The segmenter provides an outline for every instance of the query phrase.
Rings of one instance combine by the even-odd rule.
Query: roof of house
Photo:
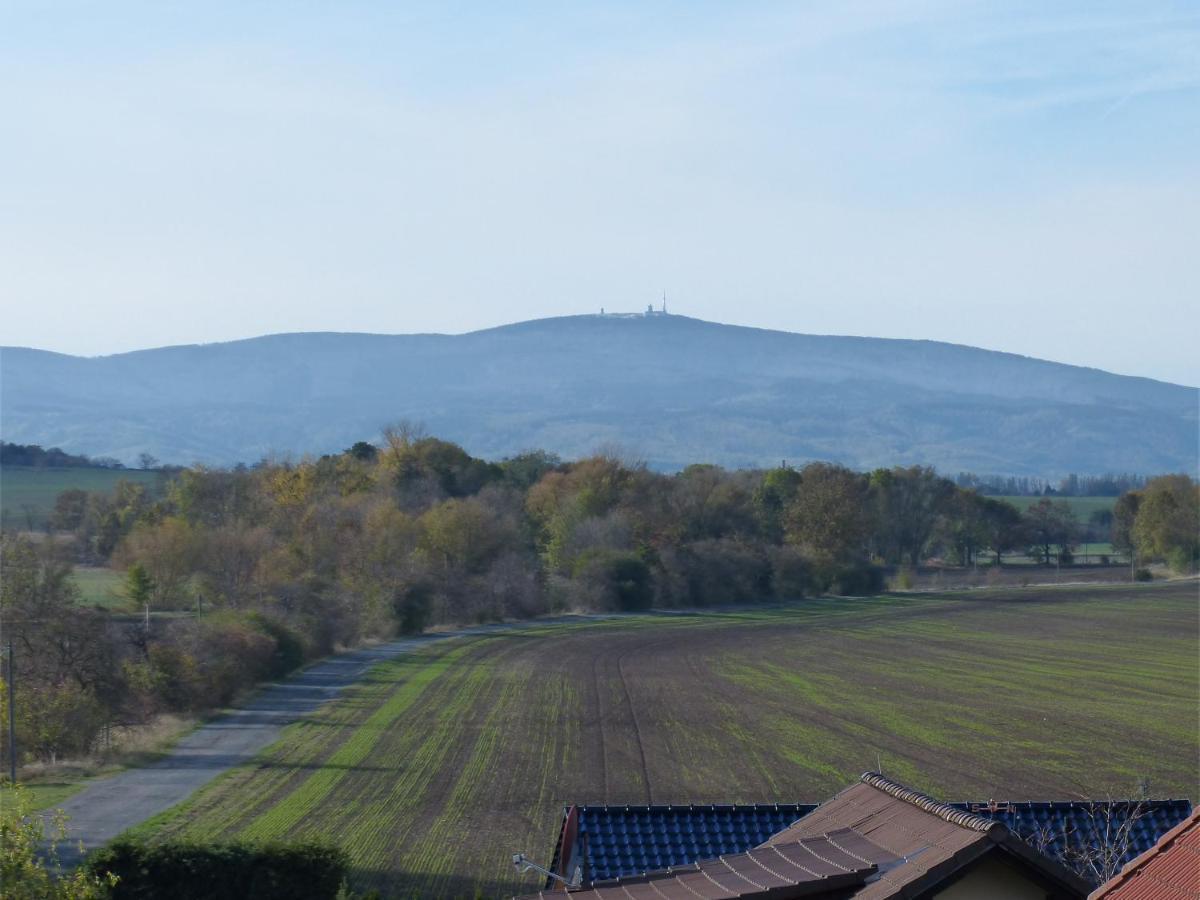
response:
[[[849,828],[904,862],[888,869],[852,895],[863,900],[914,897],[952,877],[987,854],[998,854],[1066,896],[1086,897],[1090,885],[1062,864],[1030,847],[1002,823],[941,802],[891,781],[877,773],[865,773],[859,783],[844,790],[809,814],[771,839],[771,843],[802,840],[842,828]]]
[[[746,852],[816,809],[816,804],[784,803],[725,805],[586,805],[564,809],[564,826],[570,809],[576,810],[584,869],[593,880],[633,876],[654,870],[681,866],[726,854]],[[1151,848],[1159,838],[1192,812],[1192,804],[1185,799],[1132,801],[1046,801],[953,803],[949,805],[998,821],[1036,847],[1061,860],[1069,860],[1095,832],[1111,823],[1117,827],[1134,816],[1123,863]],[[555,846],[552,869],[557,870],[563,846],[564,827]]]
[[[1200,809],[1163,835],[1155,845],[1125,865],[1121,872],[1090,895],[1090,900],[1177,900],[1181,898],[1200,898]]]
[[[669,900],[676,897],[733,898],[850,897],[874,900],[911,897],[960,876],[982,858],[999,855],[1057,897],[1084,898],[1089,885],[1064,866],[1028,846],[999,822],[943,803],[869,772],[855,784],[774,835],[758,847],[682,866],[674,866],[631,878],[592,882],[583,889],[571,891],[572,898],[604,900]],[[532,896],[562,895],[562,888]]]

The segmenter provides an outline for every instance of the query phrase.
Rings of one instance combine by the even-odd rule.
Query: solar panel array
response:
[[[815,808],[815,804],[758,804],[754,805],[668,806],[580,806],[580,836],[588,862],[587,873],[594,880],[627,876],[750,850]]]

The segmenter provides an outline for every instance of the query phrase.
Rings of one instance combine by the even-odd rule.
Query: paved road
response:
[[[61,804],[68,821],[68,845],[60,846],[60,860],[66,868],[79,862],[78,846],[81,841],[86,849],[95,849],[129,828],[177,804],[222,773],[254,757],[278,738],[282,729],[318,707],[358,680],[371,666],[437,641],[541,624],[547,620],[532,623],[493,625],[403,639],[335,656],[311,666],[286,681],[267,686],[243,706],[204,725],[184,737],[166,757],[148,766],[129,769],[109,778],[96,780]],[[580,621],[601,616],[573,616],[549,621]]]

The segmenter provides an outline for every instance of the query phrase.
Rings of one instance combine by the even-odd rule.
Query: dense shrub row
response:
[[[118,879],[111,891],[112,900],[308,900],[330,900],[337,897],[350,865],[344,850],[319,843],[256,845],[241,843],[191,843],[175,842],[152,844],[121,839],[89,856],[86,869],[94,876],[115,875]]]

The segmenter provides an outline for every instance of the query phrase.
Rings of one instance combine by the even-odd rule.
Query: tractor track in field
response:
[[[636,765],[641,774],[642,790],[646,803],[652,803],[653,788],[644,740],[644,734],[626,670],[626,661],[630,654],[642,654],[671,641],[658,638],[648,641],[635,639],[637,645],[627,650],[613,654],[610,647],[602,645],[598,650],[591,650],[590,687],[596,711],[597,735],[601,761],[601,772],[604,802],[613,802],[611,768],[611,746],[605,735],[604,695],[601,691],[601,681],[611,682],[613,673],[620,690],[617,709],[623,706],[632,732],[631,737],[637,749]],[[614,710],[609,717],[617,717]]]
[[[633,736],[637,746],[643,784],[647,804],[652,804],[652,789],[641,729],[638,720],[636,707],[632,700],[623,666],[627,653],[620,653],[617,657],[616,669],[633,727]]]
[[[592,657],[592,689],[595,699],[596,718],[601,758],[601,768],[603,780],[603,801],[608,803],[610,798],[609,759],[607,744],[604,735],[602,704],[600,690],[601,679],[599,672],[600,661],[602,657],[595,653]]]

